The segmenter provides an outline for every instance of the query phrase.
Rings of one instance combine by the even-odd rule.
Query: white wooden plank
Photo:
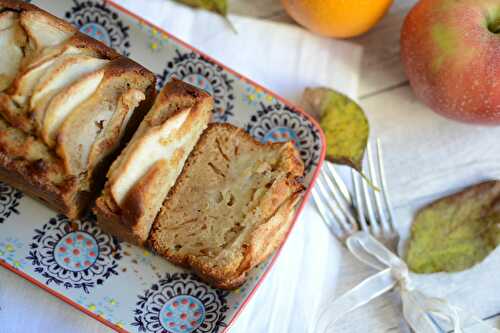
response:
[[[361,97],[375,93],[399,85],[407,80],[404,74],[400,59],[399,44],[401,27],[408,11],[417,0],[397,1],[387,15],[370,31],[364,35],[357,38],[353,39],[354,42],[364,47],[364,54],[362,62],[362,68],[360,80],[359,96]]]
[[[373,137],[379,137],[384,141],[389,187],[394,194],[394,202],[398,207],[415,200],[423,200],[432,196],[440,196],[483,179],[500,177],[500,167],[498,138],[500,134],[500,127],[487,127],[464,124],[446,119],[436,114],[417,100],[409,86],[405,86],[361,100],[361,104],[364,108],[370,120]]]

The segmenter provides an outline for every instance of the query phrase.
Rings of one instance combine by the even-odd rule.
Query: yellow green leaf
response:
[[[489,181],[472,186],[460,192],[441,199],[421,209],[416,215],[412,227],[410,240],[406,259],[411,270],[418,273],[453,272],[465,270],[482,261],[500,243],[500,181]]]
[[[227,17],[228,7],[227,0],[173,0],[176,2],[184,4],[192,7],[199,8],[214,12],[219,14],[224,17],[226,21],[234,32],[236,32],[235,28]]]
[[[227,15],[228,8],[226,0],[174,0],[177,2],[183,3],[183,4],[198,8],[200,8],[215,12],[223,16]]]
[[[361,107],[347,96],[332,89],[326,88],[307,88],[304,93],[303,98],[303,104],[307,111],[318,119],[325,135],[326,139],[326,158],[333,163],[344,164],[352,167],[359,171],[361,171],[363,157],[367,144],[369,133],[369,123]]]

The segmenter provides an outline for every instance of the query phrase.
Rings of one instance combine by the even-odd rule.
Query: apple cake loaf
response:
[[[123,240],[140,245],[144,244],[148,237],[151,226],[166,196],[180,174],[186,160],[210,120],[213,107],[213,98],[203,91],[179,80],[173,79],[159,93],[152,108],[145,117],[130,142],[110,168],[103,193],[98,199],[94,210],[97,216],[97,220],[102,229],[108,231]]]
[[[0,179],[43,201],[48,205],[71,218],[78,218],[101,188],[107,168],[114,155],[135,130],[154,100],[155,90],[155,77],[153,73],[101,43],[81,33],[70,24],[24,1],[0,0],[0,99]]]
[[[154,251],[175,263],[192,269],[203,279],[215,287],[229,289],[237,287],[243,283],[249,270],[267,258],[283,241],[290,227],[295,207],[299,200],[303,191],[301,180],[304,170],[302,162],[297,151],[291,142],[263,144],[255,140],[242,129],[226,124],[211,124],[203,134],[189,157],[179,178],[170,192],[153,224],[149,242]]]

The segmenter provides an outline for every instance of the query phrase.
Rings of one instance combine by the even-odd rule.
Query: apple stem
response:
[[[500,33],[500,17],[499,17],[494,20],[488,25],[488,29],[493,33],[498,34],[496,33]]]

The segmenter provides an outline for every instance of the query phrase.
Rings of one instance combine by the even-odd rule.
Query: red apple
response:
[[[416,96],[436,112],[447,117],[464,122],[481,124],[500,125],[500,0],[420,0],[406,17],[401,34],[401,56],[405,70]]]

